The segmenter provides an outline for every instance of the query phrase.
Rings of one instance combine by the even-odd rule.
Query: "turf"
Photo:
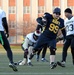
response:
[[[37,63],[35,56],[32,61],[32,62],[34,66],[32,67],[26,66],[28,65],[21,66],[17,66],[18,68],[18,72],[14,72],[10,67],[9,69],[8,63],[9,65],[8,57],[7,59],[6,53],[2,47],[0,47],[0,75],[74,75],[74,65],[73,67],[72,62],[70,50],[69,48],[68,55],[66,65],[66,67],[64,68],[58,66],[54,69],[51,70],[49,64],[49,62],[41,62],[41,60],[38,62]],[[16,62],[23,59],[23,52],[20,47],[11,47],[13,52],[14,57],[14,61]],[[56,61],[60,61],[61,59],[61,57],[62,47],[58,47],[57,53],[56,56]],[[46,57],[49,61],[49,49],[46,55]]]

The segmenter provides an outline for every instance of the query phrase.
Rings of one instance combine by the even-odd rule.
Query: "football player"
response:
[[[47,44],[48,48],[49,46],[50,52],[50,68],[53,69],[57,66],[57,63],[55,62],[56,48],[56,40],[57,34],[59,29],[61,29],[61,30],[63,34],[65,40],[66,35],[64,27],[64,21],[61,17],[60,19],[61,12],[60,8],[55,8],[53,11],[53,15],[49,13],[44,13],[44,15],[43,15],[41,23],[38,23],[38,25],[40,25],[41,27],[41,25],[45,26],[45,30],[43,32],[40,36],[33,50],[33,53],[31,54],[29,59],[32,59],[35,53],[41,48],[43,48],[43,46]]]
[[[23,60],[17,63],[17,65],[25,65],[26,63],[26,61],[29,66],[34,66],[31,64],[31,60],[29,59],[30,55],[32,52],[33,48],[35,45],[41,33],[40,31],[35,31],[35,32],[27,34],[27,35],[24,39],[24,41],[22,45],[22,49],[24,50],[24,56]]]
[[[6,16],[6,14],[4,10],[0,9],[0,42],[3,47],[6,51],[7,52],[7,56],[9,60],[10,64],[9,62],[9,68],[10,66],[13,70],[14,71],[18,71],[16,66],[14,64],[13,59],[13,55],[11,50],[10,45],[7,39],[9,36],[8,26]],[[4,33],[6,32],[6,34]],[[5,29],[5,32],[4,31]]]
[[[47,45],[45,45],[40,51],[39,49],[36,55],[37,62],[38,60],[39,62],[39,59],[41,51],[42,51],[42,56],[41,61],[44,62],[48,62],[48,61],[45,57],[47,49]]]
[[[44,62],[48,62],[48,61],[45,57],[47,49],[47,45],[45,45],[44,44],[43,49],[39,50],[38,51],[36,55],[37,62],[38,60],[39,62],[39,57],[42,50],[42,57],[41,61]],[[57,35],[56,42],[58,42],[62,40],[63,40],[63,36],[62,35],[61,30],[59,30]],[[45,28],[45,26],[38,25],[36,29],[37,30],[42,31],[43,32]],[[40,23],[41,23],[42,19],[40,16],[38,19],[37,17],[37,22]]]
[[[62,57],[62,61],[61,62],[57,62],[59,66],[64,67],[65,67],[66,59],[67,55],[67,51],[70,46],[71,46],[71,50],[72,56],[73,66],[74,64],[74,16],[72,14],[72,10],[70,8],[66,8],[68,9],[65,9],[64,13],[65,12],[66,19],[64,24],[66,29],[66,40],[63,47]]]
[[[38,62],[39,60],[39,59],[41,51],[42,51],[42,57],[41,61],[44,62],[48,62],[47,58],[46,60],[45,57],[47,49],[47,45],[46,45],[42,48],[44,49],[38,50],[38,52],[36,54],[36,58]],[[45,28],[46,27],[40,26],[42,25],[37,25],[36,30],[40,30],[38,31],[43,32]],[[41,24],[42,18],[43,17],[39,17],[35,20],[39,23],[40,22]]]

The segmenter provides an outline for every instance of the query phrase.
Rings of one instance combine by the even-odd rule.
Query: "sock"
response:
[[[50,64],[53,62],[55,62],[55,55],[50,55]]]
[[[29,58],[27,63],[30,63],[31,61]]]

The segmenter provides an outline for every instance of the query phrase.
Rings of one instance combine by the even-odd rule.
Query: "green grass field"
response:
[[[74,75],[74,66],[72,64],[71,55],[70,51],[68,51],[68,55],[66,65],[66,67],[64,68],[58,66],[54,69],[50,69],[49,62],[41,62],[41,60],[38,62],[36,62],[36,58],[34,57],[32,61],[32,62],[34,66],[32,67],[26,65],[22,66],[17,66],[18,68],[18,72],[14,72],[10,67],[9,69],[8,63],[9,65],[8,57],[7,59],[6,53],[2,47],[0,47],[0,75]],[[12,46],[12,50],[14,55],[14,61],[16,62],[23,59],[23,52],[19,46],[16,47]],[[62,47],[58,47],[56,58],[56,62],[57,61],[59,60],[60,62],[61,58],[61,55]],[[46,55],[46,57],[49,61],[49,49]]]

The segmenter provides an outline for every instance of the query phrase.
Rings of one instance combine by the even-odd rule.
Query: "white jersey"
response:
[[[36,43],[36,40],[33,38],[33,34],[35,33],[30,33],[25,37],[28,38],[31,42]]]
[[[33,35],[33,33],[29,33],[26,37],[24,41],[22,46],[23,46],[24,49],[28,49],[30,45],[31,46],[34,46],[36,44],[37,40],[34,40]]]
[[[6,16],[5,12],[1,9],[0,10],[0,31],[4,31],[4,28],[2,24],[2,18],[6,17]]]
[[[64,24],[66,28],[66,36],[73,35],[74,35],[74,17],[70,18],[72,19],[67,19],[65,20],[65,24]]]

